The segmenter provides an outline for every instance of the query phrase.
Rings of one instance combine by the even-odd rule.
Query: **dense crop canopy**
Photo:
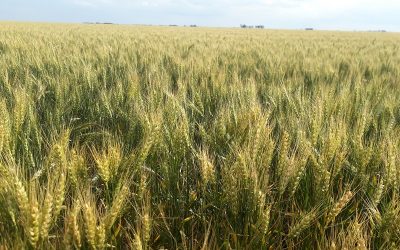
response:
[[[0,248],[18,249],[23,248],[59,249],[72,248],[201,249],[319,249],[387,249],[400,247],[400,35],[388,33],[354,33],[163,27],[149,27],[113,25],[31,24],[0,23]]]

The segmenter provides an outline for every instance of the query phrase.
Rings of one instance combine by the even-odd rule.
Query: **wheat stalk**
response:
[[[83,215],[85,222],[85,228],[86,236],[87,240],[91,247],[95,249],[96,247],[96,239],[97,225],[96,217],[93,211],[93,208],[87,203],[83,205]]]
[[[312,222],[316,219],[317,215],[316,211],[311,211],[303,216],[300,220],[289,229],[289,232],[287,236],[289,238],[295,238],[299,236],[304,230],[311,226]]]
[[[40,228],[41,229],[40,234],[41,238],[43,239],[47,238],[49,230],[52,220],[53,197],[50,193],[49,190],[46,194],[44,201],[44,204],[43,204],[41,217]]]
[[[328,223],[334,221],[335,219],[349,202],[352,199],[353,195],[353,194],[350,190],[343,194],[343,195],[333,206],[328,215],[327,218]]]

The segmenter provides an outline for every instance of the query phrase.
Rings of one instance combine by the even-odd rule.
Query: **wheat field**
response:
[[[109,25],[22,23],[1,22],[0,27],[0,249],[362,249],[400,249],[400,34],[388,33],[259,30]]]

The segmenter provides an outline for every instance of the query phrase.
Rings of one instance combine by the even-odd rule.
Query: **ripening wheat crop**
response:
[[[0,23],[0,249],[323,249],[399,249],[400,242],[400,35],[393,33],[353,33],[131,26],[113,25],[44,24]]]

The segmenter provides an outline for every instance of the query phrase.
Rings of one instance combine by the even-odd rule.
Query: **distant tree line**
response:
[[[184,27],[199,27],[195,24],[190,24],[192,25],[184,25]],[[171,27],[177,27],[180,25],[173,24],[168,25]]]
[[[264,29],[264,25],[254,25],[256,26],[251,25],[241,24],[240,27],[242,28],[246,28],[250,29],[254,28],[259,29]]]
[[[114,24],[116,23],[106,22],[84,22],[84,24],[106,24],[109,25]]]

